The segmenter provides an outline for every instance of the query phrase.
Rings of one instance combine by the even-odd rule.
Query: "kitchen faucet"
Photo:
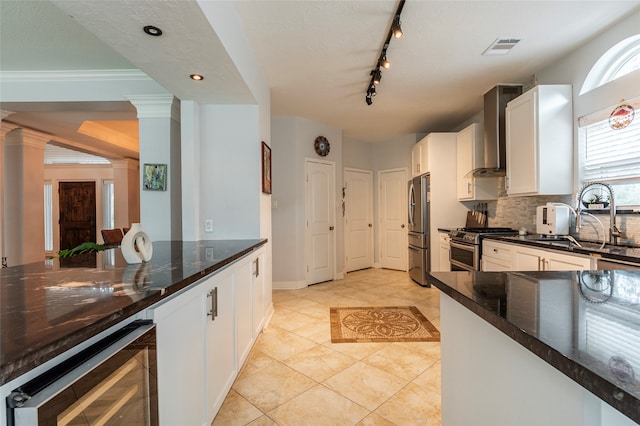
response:
[[[623,233],[616,227],[616,217],[614,195],[612,187],[609,184],[601,182],[587,182],[582,187],[577,197],[576,220],[576,232],[579,232],[581,225],[581,215],[583,194],[585,193],[587,189],[596,186],[602,186],[606,188],[609,193],[610,224],[609,229],[609,240],[610,244],[616,245],[619,238],[623,236]]]

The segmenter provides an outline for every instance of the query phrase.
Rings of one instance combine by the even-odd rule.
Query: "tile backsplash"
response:
[[[507,227],[515,229],[525,228],[530,233],[535,233],[536,229],[535,222],[537,206],[552,202],[564,203],[574,207],[576,203],[574,195],[550,196],[529,196],[507,197],[503,190],[499,195],[498,200],[488,202],[488,226],[497,227]],[[616,218],[616,224],[624,236],[619,242],[625,244],[640,244],[640,214],[618,214]],[[575,235],[573,231],[575,229],[572,225],[572,234],[580,239],[589,240],[602,240],[602,227],[590,216],[582,215],[582,225],[579,235]],[[604,237],[608,242],[609,212],[595,216],[604,224],[605,233]],[[501,177],[498,182],[500,188],[505,188]]]

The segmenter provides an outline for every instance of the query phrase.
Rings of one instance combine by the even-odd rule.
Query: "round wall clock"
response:
[[[315,140],[314,147],[317,154],[324,157],[328,155],[330,150],[330,144],[328,140],[323,136],[318,136]]]

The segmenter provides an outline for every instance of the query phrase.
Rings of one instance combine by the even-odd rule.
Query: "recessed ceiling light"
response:
[[[150,25],[143,27],[143,31],[147,34],[151,36],[156,36],[154,37],[160,36],[163,34],[162,30],[160,28]]]
[[[191,74],[190,77],[191,79],[196,81],[200,81],[204,79],[204,77],[200,74],[194,73],[196,74]]]
[[[499,55],[506,54],[517,44],[522,40],[519,38],[497,38],[481,55]]]

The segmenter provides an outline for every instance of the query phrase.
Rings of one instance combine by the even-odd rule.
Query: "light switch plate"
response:
[[[210,220],[205,220],[205,232],[213,232],[213,224],[212,220],[208,219]]]

